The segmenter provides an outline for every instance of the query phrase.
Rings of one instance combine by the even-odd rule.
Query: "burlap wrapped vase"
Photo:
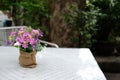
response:
[[[31,53],[25,52],[20,50],[19,63],[21,66],[29,68],[33,68],[36,67],[37,63],[36,62],[36,51],[30,52]]]

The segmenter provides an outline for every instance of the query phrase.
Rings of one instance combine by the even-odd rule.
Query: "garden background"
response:
[[[120,24],[120,0],[1,0],[0,3],[0,8],[3,12],[7,11],[11,12],[8,14],[12,17],[14,22],[16,26],[26,25],[27,26],[31,26],[34,28],[39,28],[44,31],[44,35],[43,39],[47,41],[53,42],[57,44],[61,47],[79,47],[79,48],[83,47],[87,47],[91,49],[91,50],[94,54],[105,55],[110,55],[114,53],[120,54],[120,50]],[[103,51],[105,52],[100,52]]]

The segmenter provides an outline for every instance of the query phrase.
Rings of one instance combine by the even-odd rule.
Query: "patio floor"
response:
[[[108,80],[120,80],[120,56],[109,56],[105,57],[99,56],[95,56],[96,59],[100,67],[104,73],[107,79]]]
[[[120,80],[120,73],[104,73],[107,79],[108,80]]]

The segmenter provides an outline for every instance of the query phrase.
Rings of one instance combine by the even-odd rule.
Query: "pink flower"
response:
[[[35,34],[39,34],[39,31],[34,29],[32,29],[32,33]]]
[[[12,32],[11,31],[10,36],[15,36],[16,34],[16,32]]]
[[[28,46],[28,44],[27,43],[23,43],[22,46],[23,48],[27,48]]]
[[[40,41],[40,37],[43,36],[43,32],[39,30],[32,29],[31,27],[23,27],[21,28],[20,29],[18,32],[11,32],[10,36],[9,37],[9,41],[6,43],[9,45],[14,45],[14,43],[19,43],[19,45],[18,45],[22,50],[30,52],[29,51],[37,50],[36,51],[40,50],[39,46],[40,47],[38,44],[41,44],[39,43]]]
[[[32,45],[35,44],[35,40],[32,38],[30,41],[31,46]]]
[[[35,50],[36,47],[36,43],[37,43],[35,39],[33,37],[30,41],[30,43]]]
[[[30,42],[30,41],[32,37],[28,32],[26,32],[22,35],[24,36],[22,37],[24,41],[28,42],[26,43]]]
[[[19,31],[24,31],[25,28],[23,27],[21,27]]]
[[[24,41],[22,37],[17,37],[16,40],[17,43],[18,41],[21,45]]]

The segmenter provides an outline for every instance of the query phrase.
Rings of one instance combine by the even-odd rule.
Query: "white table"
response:
[[[46,48],[42,51],[37,53],[36,58],[37,56],[37,63],[38,63],[37,67],[32,69],[30,68],[25,68],[21,67],[18,63],[19,50],[17,48],[13,47],[5,47],[1,46],[0,49],[0,80],[106,80],[105,76],[104,75],[96,62],[91,52],[88,48]]]

